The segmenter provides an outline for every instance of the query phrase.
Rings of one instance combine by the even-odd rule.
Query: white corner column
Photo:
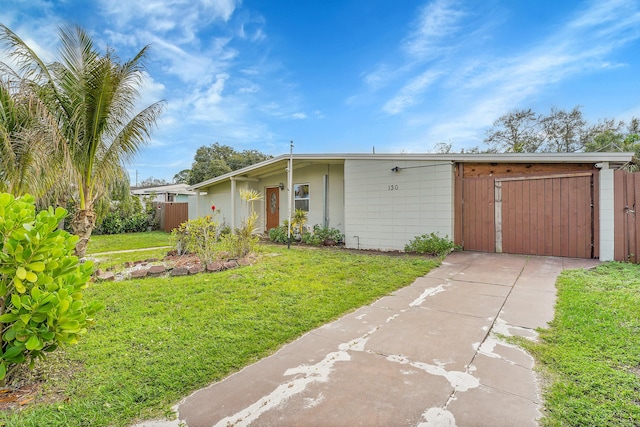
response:
[[[236,178],[231,176],[230,181],[231,187],[230,194],[231,216],[231,230],[235,230],[236,226],[236,205],[235,201],[236,195]]]
[[[200,212],[199,205],[201,195],[200,193],[200,189],[196,189],[195,204],[195,217],[193,218],[190,217],[189,219],[194,219],[200,216]]]
[[[599,223],[599,233],[600,237],[599,254],[600,261],[610,261],[614,260],[614,176],[614,170],[604,166],[600,171],[599,176],[599,204],[600,208]]]

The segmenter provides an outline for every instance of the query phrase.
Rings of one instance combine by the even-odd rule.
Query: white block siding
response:
[[[599,204],[600,208],[599,217],[599,232],[600,236],[599,257],[600,261],[610,261],[614,260],[614,169],[602,169],[599,174],[600,179],[599,186]]]
[[[417,236],[434,232],[453,239],[454,216],[454,171],[451,162],[436,161],[384,160],[355,160],[347,159],[344,166],[345,192],[344,196],[345,246],[351,248],[390,250],[404,250],[404,246]],[[391,170],[395,167],[401,168],[397,173]]]

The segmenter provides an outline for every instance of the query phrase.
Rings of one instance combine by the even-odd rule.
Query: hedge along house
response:
[[[433,232],[449,237],[466,250],[589,258],[614,259],[614,170],[631,161],[632,153],[544,153],[538,154],[299,154],[280,156],[191,186],[196,192],[196,211],[198,215],[210,214],[212,204],[227,226],[237,227],[248,214],[248,209],[241,201],[239,191],[243,188],[257,190],[264,198],[253,206],[260,215],[260,229],[266,231],[281,224],[289,216],[289,206],[308,211],[308,226],[318,225],[340,229],[345,235],[345,247],[358,249],[401,250],[414,237]],[[289,176],[289,161],[294,165]]]

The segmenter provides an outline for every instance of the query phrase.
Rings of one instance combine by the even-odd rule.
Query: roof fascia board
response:
[[[392,154],[386,153],[306,154],[293,154],[293,159],[314,161],[323,160],[327,161],[364,160],[386,160],[399,161],[403,160],[424,161],[438,161],[492,163],[566,163],[629,162],[633,157],[633,152],[610,153],[594,152],[582,153],[528,153],[472,154],[456,153],[440,154],[430,153],[424,154],[408,153]],[[189,186],[186,190],[197,190],[235,177],[236,179],[245,174],[289,159],[289,154],[284,154],[208,180]]]

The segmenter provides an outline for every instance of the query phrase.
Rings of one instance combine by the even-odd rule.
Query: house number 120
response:
[[[399,185],[388,185],[388,191],[395,191],[399,189],[398,186]]]

